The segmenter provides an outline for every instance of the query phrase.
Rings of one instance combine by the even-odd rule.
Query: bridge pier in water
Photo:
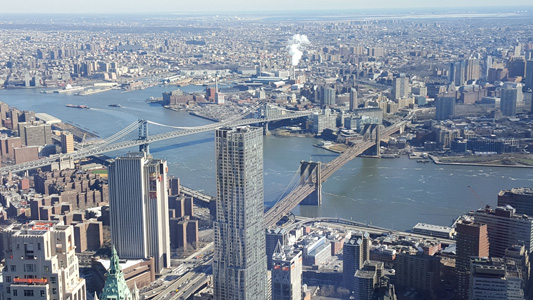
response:
[[[374,155],[378,157],[380,157],[380,143],[381,139],[380,134],[380,124],[365,124],[362,132],[364,137],[364,139],[375,139],[375,148]]]
[[[264,135],[269,135],[269,131],[268,122],[264,122],[263,124],[264,132],[263,130]]]
[[[300,170],[300,179],[302,184],[307,184],[308,181],[311,181],[315,188],[313,192],[299,203],[305,205],[322,205],[322,185],[321,166],[321,162],[313,162],[301,161]]]
[[[376,142],[375,149],[375,155],[378,157],[380,157],[380,137],[380,125],[378,124],[376,125],[375,126],[375,130],[374,128],[375,134],[375,144]]]

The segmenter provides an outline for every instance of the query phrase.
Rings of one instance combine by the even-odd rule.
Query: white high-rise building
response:
[[[7,300],[30,299],[62,300],[86,300],[86,287],[85,280],[79,277],[78,260],[76,256],[73,227],[63,225],[58,222],[43,222],[35,221],[27,224],[14,224],[6,228],[3,233],[3,240],[5,255],[5,266],[2,273],[4,281],[3,288],[3,299]]]
[[[405,74],[401,74],[393,79],[392,92],[391,92],[393,100],[397,101],[402,98],[406,98],[410,96],[411,91],[411,87],[409,81],[411,80]]]
[[[156,272],[160,272],[164,268],[170,267],[170,247],[167,175],[168,170],[166,161],[154,159],[145,152],[133,152],[117,158],[109,167],[110,224],[112,241],[120,257],[127,259],[146,258],[153,257],[155,265]]]
[[[215,299],[224,300],[236,299],[245,300],[264,300],[268,298],[267,263],[265,245],[263,172],[263,128],[244,126],[233,128],[223,128],[216,130],[215,138],[216,152],[216,178],[217,184],[216,219],[214,223],[215,245],[213,263],[213,271],[214,293]]]

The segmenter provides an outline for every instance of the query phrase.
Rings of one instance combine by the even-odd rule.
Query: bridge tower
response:
[[[146,141],[148,138],[148,124],[146,120],[142,119],[140,120],[139,121],[139,133],[138,140],[142,141]],[[139,145],[139,151],[149,153],[149,143],[144,143]]]
[[[380,157],[380,141],[381,143],[380,134],[380,124],[376,124],[374,131],[375,131],[375,141],[376,145],[375,146],[375,155],[378,157]]]
[[[364,124],[363,128],[362,133],[364,140],[371,139],[375,139],[376,146],[375,147],[375,154],[378,158],[380,155],[380,140],[381,142],[380,135],[380,124],[372,123],[368,123],[370,124]]]
[[[321,162],[313,162],[301,161],[300,168],[300,176],[301,184],[312,184],[315,188],[313,192],[303,200],[300,204],[305,205],[322,205],[322,191]]]
[[[268,135],[270,134],[269,129],[268,122],[264,122],[263,124],[264,132],[263,131],[264,135]]]

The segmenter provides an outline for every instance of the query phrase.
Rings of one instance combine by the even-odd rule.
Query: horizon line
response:
[[[370,8],[340,8],[330,9],[310,8],[302,10],[300,9],[292,9],[240,10],[206,11],[198,10],[175,11],[171,12],[167,11],[154,11],[148,12],[144,11],[130,11],[120,12],[116,11],[100,12],[0,12],[0,15],[177,15],[181,14],[216,15],[239,14],[267,14],[271,13],[284,14],[288,14],[296,12],[329,13],[334,13],[351,14],[365,12],[374,12],[381,11],[388,14],[394,13],[394,11],[403,12],[424,12],[448,10],[475,10],[469,12],[465,11],[464,13],[470,13],[478,11],[483,11],[492,10],[500,8],[505,8],[504,12],[529,13],[528,9],[533,9],[533,5],[525,6],[494,5],[481,7],[477,6],[419,7],[396,7],[384,8],[380,7]]]

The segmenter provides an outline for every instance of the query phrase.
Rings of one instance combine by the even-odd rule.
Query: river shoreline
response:
[[[440,159],[436,156],[432,155],[428,155],[429,157],[435,164],[440,165],[456,165],[471,166],[492,167],[499,167],[520,168],[533,168],[533,166],[521,165],[515,165],[495,164],[485,163],[481,163],[453,162],[446,162],[440,161]]]
[[[377,225],[387,228],[409,230],[418,222],[449,226],[460,214],[479,208],[479,201],[475,200],[468,186],[474,188],[484,202],[492,206],[496,205],[497,195],[500,190],[533,185],[533,173],[530,169],[518,168],[498,168],[487,166],[474,166],[438,165],[431,163],[418,163],[403,156],[396,159],[379,159],[358,157],[348,162],[323,184],[323,206],[300,206],[294,209],[293,214],[309,217],[338,217]],[[107,138],[139,119],[151,120],[176,127],[199,126],[213,123],[202,118],[190,115],[186,110],[176,111],[164,109],[158,104],[147,103],[146,99],[172,90],[172,87],[157,87],[123,93],[118,90],[83,97],[67,94],[41,94],[37,89],[22,89],[0,90],[0,100],[21,110],[31,110],[46,113],[82,128],[86,128],[103,138]],[[312,135],[293,132],[281,128],[264,137],[263,146],[264,197],[266,206],[271,206],[282,197],[292,180],[298,177],[300,161],[319,161],[326,164],[339,155],[313,145],[324,141]],[[194,189],[203,190],[207,194],[216,195],[215,146],[213,132],[205,132],[152,144],[150,149],[155,158],[167,160],[169,175],[178,177],[183,184]],[[67,108],[66,104],[88,104],[92,109],[88,110]],[[152,134],[160,134],[170,130],[151,125],[148,131]],[[107,153],[110,158],[125,154],[135,148]],[[183,87],[183,91],[194,92],[202,87]],[[137,139],[137,132],[132,132],[126,139]],[[110,103],[122,105],[121,109],[109,108]]]

